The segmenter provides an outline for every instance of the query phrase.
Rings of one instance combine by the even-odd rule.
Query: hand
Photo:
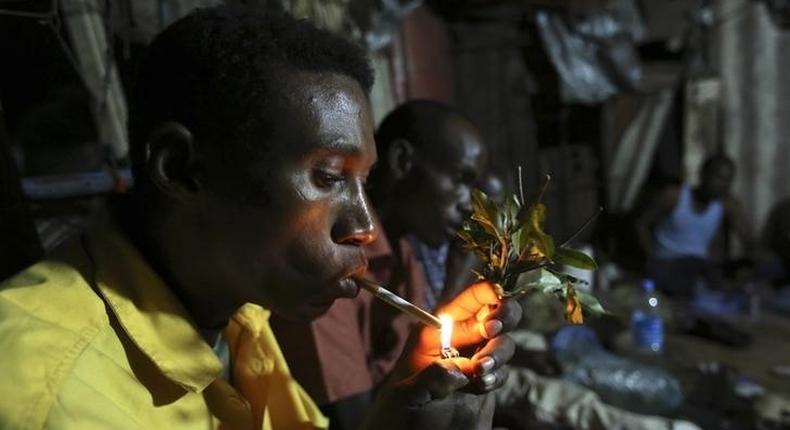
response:
[[[420,330],[418,338],[406,362],[408,374],[415,375],[432,364],[438,361],[447,361],[459,369],[481,391],[489,391],[498,387],[504,382],[505,373],[500,367],[510,359],[514,352],[514,346],[509,337],[500,335],[515,328],[521,318],[522,311],[520,305],[514,300],[500,301],[493,286],[487,282],[478,282],[470,286],[449,303],[438,310],[436,315],[449,315],[454,321],[452,340],[452,346],[462,352],[462,357],[446,360],[441,360],[440,351],[441,347],[439,332],[434,329],[425,327]]]
[[[452,344],[463,353],[460,358],[441,359],[439,330],[423,327],[413,335],[402,358],[381,393],[368,423],[371,428],[428,428],[435,430],[450,428],[490,428],[493,411],[493,398],[484,394],[501,386],[507,378],[507,371],[503,366],[512,358],[515,348],[511,339],[503,334],[516,326],[521,317],[521,308],[515,300],[500,301],[491,283],[481,282],[472,285],[436,313],[450,315],[455,320]]]

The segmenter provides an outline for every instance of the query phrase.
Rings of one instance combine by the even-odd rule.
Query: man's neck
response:
[[[222,288],[214,288],[216,274],[211,272],[211,264],[195,264],[194,261],[206,261],[200,254],[202,247],[190,242],[193,235],[184,234],[181,230],[187,223],[174,221],[170,217],[150,208],[145,211],[138,210],[132,198],[122,206],[123,211],[116,211],[116,218],[124,232],[139,251],[147,263],[162,279],[179,300],[196,325],[201,336],[212,346],[217,335],[226,325],[237,306],[230,303],[222,303],[228,297],[218,293]]]

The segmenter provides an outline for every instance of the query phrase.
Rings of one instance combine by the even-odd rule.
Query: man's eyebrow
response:
[[[324,151],[338,153],[349,156],[357,156],[361,155],[361,150],[359,146],[350,143],[345,140],[341,139],[336,139],[334,140],[322,141],[318,143],[317,151]]]

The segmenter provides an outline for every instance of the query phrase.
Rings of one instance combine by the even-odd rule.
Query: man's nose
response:
[[[459,190],[461,197],[458,206],[460,212],[464,219],[468,218],[472,214],[473,210],[472,204],[471,189],[467,187],[463,187]]]
[[[339,236],[335,243],[359,246],[364,246],[374,241],[376,237],[376,233],[375,228],[372,223],[363,227],[347,229],[347,231],[337,236]]]
[[[373,220],[372,209],[368,198],[364,191],[364,187],[360,184],[356,186],[351,198],[342,210],[343,212],[338,218],[332,229],[332,238],[335,243],[348,245],[363,246],[368,244],[374,241],[378,232]]]

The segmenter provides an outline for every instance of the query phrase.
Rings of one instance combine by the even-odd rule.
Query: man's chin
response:
[[[309,322],[314,320],[326,314],[334,303],[334,300],[333,302],[318,304],[305,304],[297,308],[288,318],[296,321]]]

